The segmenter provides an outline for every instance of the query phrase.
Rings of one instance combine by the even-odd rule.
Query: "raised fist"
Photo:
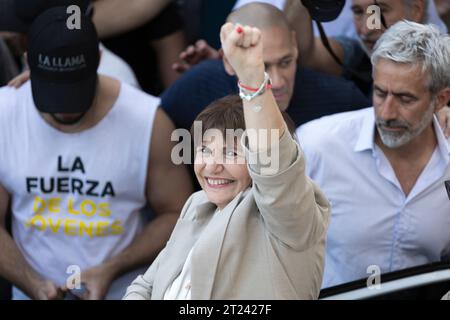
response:
[[[223,52],[225,57],[236,73],[240,81],[248,86],[259,87],[264,79],[264,72],[263,49],[261,33],[259,29],[247,26],[242,26],[238,24],[227,23],[222,26],[220,35],[221,39]]]

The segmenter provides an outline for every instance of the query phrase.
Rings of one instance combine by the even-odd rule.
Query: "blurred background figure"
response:
[[[323,39],[314,35],[311,7],[307,8],[299,0],[288,0],[285,11],[297,34],[299,49],[301,60],[301,65],[323,72],[344,77],[355,82],[362,91],[369,97],[372,92],[372,66],[369,59],[376,42],[385,31],[393,24],[404,19],[420,23],[432,23],[440,26],[440,31],[447,32],[446,28],[436,13],[434,2],[430,0],[390,0],[357,0],[345,1],[351,5],[353,24],[357,34],[357,38],[344,35],[332,36],[328,33]],[[375,4],[380,8],[381,27],[371,28],[368,23],[373,14],[369,7]]]
[[[323,27],[327,35],[331,37],[336,36],[346,36],[357,39],[357,34],[353,23],[352,0],[346,0],[344,7],[338,18],[332,21],[323,23]],[[441,31],[446,31],[447,29],[442,21],[439,17],[441,14],[442,7],[449,6],[450,2],[447,0],[428,0],[428,5],[427,12],[428,16],[427,20],[431,23],[436,24]],[[300,0],[256,0],[259,1],[269,3],[276,6],[280,9],[283,10],[290,1],[302,1]],[[234,10],[245,4],[256,1],[254,0],[237,0]],[[314,32],[315,36],[319,36],[320,34],[316,24],[314,27]],[[373,3],[378,3],[374,0]]]
[[[338,112],[348,111],[370,106],[370,102],[351,81],[302,68],[298,68],[297,62],[298,52],[295,36],[283,12],[271,5],[264,3],[251,3],[232,12],[228,17],[228,21],[245,25],[251,25],[262,30],[264,47],[264,60],[267,73],[271,76],[273,89],[278,106],[287,112],[297,126],[310,120],[326,115]],[[237,79],[232,69],[226,59],[213,58],[185,70],[183,76],[161,95],[161,105],[177,127],[188,129],[198,114],[212,102],[227,95],[237,93]]]
[[[55,0],[51,1],[45,0],[0,0],[0,36],[8,46],[14,62],[4,61],[0,61],[0,64],[6,65],[15,69],[22,73],[21,75],[11,81],[10,85],[18,87],[24,83],[29,79],[28,65],[25,56],[27,50],[28,42],[27,32],[35,17],[47,9],[56,5],[76,5],[80,8],[82,13],[92,17],[93,13],[93,8],[89,0]],[[101,59],[98,71],[102,74],[107,75],[131,85],[135,87],[140,87],[133,71],[125,61],[100,44],[101,55]],[[11,80],[11,78],[5,80]]]
[[[178,78],[179,74],[172,69],[172,65],[178,60],[178,56],[184,49],[188,43],[185,35],[184,28],[185,23],[180,13],[180,7],[175,1],[165,0],[133,0],[129,1],[117,0],[95,0],[94,5],[94,14],[93,19],[101,38],[106,47],[125,60],[131,67],[136,75],[142,89],[150,94],[158,95]],[[118,16],[112,20],[110,16]],[[190,17],[189,24],[194,19]]]
[[[119,79],[154,95],[158,95],[174,81],[179,75],[171,67],[187,44],[184,36],[183,23],[178,7],[172,0],[132,0],[128,1],[114,0],[76,0],[71,2],[66,0],[51,0],[42,5],[42,0],[29,0],[26,4],[34,10],[19,10],[18,14],[25,12],[27,16],[23,24],[15,30],[5,30],[4,26],[9,19],[6,14],[9,10],[0,10],[0,31],[13,31],[17,33],[0,34],[0,36],[7,37],[9,46],[15,57],[16,63],[21,72],[27,69],[23,56],[26,46],[23,36],[26,32],[26,25],[30,23],[30,17],[43,8],[52,6],[56,4],[80,4],[84,12],[89,10],[100,38],[105,41],[101,44],[102,54],[102,60],[99,72]],[[0,0],[0,7],[10,7],[14,0]],[[24,82],[26,79],[20,79],[19,84]]]

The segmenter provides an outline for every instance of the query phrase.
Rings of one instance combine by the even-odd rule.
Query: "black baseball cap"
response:
[[[301,0],[303,4],[308,10],[310,14],[312,19],[319,22],[329,22],[335,20],[339,16],[343,9],[345,5],[345,0]]]
[[[13,32],[26,33],[35,18],[49,8],[57,6],[64,6],[77,5],[83,13],[88,13],[88,9],[90,8],[90,0],[0,0],[0,31],[8,31]]]
[[[39,111],[46,113],[84,113],[90,108],[94,99],[97,87],[97,70],[100,58],[99,47],[99,42],[96,30],[90,18],[84,15],[80,15],[80,29],[69,29],[67,22],[70,16],[66,11],[67,7],[53,7],[37,17],[30,27],[29,34],[28,61],[30,69],[32,93],[35,105]]]

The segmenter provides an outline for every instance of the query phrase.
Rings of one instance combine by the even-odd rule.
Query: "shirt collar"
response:
[[[440,152],[447,166],[450,162],[450,150],[449,139],[446,139],[436,116],[434,116],[433,120],[433,124],[437,140],[437,145]]]
[[[361,126],[358,138],[354,148],[354,152],[359,152],[367,150],[374,150],[375,132],[375,120],[374,111],[373,107],[368,109],[362,120]]]
[[[358,139],[355,145],[354,150],[355,152],[359,152],[367,150],[374,150],[375,138],[375,118],[374,111],[373,107],[368,110],[363,119],[361,127],[359,133]],[[437,140],[437,145],[441,154],[447,165],[450,163],[450,150],[449,139],[446,139],[435,115],[433,118],[433,125],[435,133]]]

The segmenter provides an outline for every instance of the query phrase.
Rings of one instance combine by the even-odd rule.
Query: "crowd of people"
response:
[[[450,48],[448,0],[338,0],[332,19],[305,0],[239,1],[214,9],[203,0],[0,0],[0,276],[5,282],[0,298],[26,299],[166,299],[318,299],[321,290],[368,277],[368,267],[377,266],[382,274],[450,259]],[[378,28],[367,21],[379,18]],[[375,3],[380,15],[370,10]]]

